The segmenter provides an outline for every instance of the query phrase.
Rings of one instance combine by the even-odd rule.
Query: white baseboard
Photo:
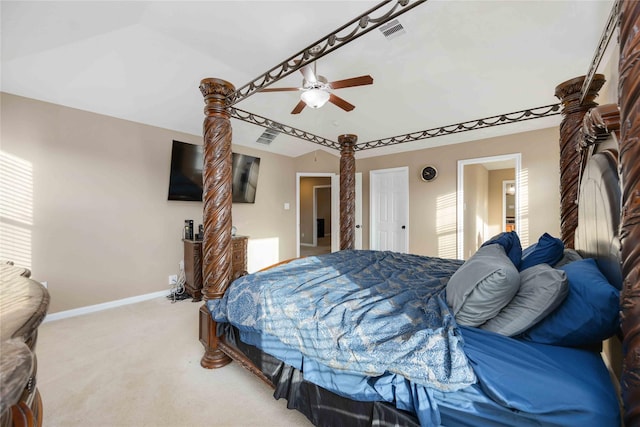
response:
[[[300,246],[316,246],[312,244],[314,243],[300,243]]]
[[[126,305],[131,304],[169,295],[169,291],[165,290],[137,296],[122,299],[99,304],[53,313],[46,316],[43,323],[77,316],[100,311]]]

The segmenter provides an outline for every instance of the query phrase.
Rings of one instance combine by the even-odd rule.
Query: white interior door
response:
[[[371,217],[370,244],[371,249],[378,250],[387,250],[404,253],[408,252],[409,215],[408,194],[408,167],[392,168],[394,169],[375,170],[370,172],[370,213]]]

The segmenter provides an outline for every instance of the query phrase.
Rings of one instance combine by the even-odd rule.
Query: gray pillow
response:
[[[469,326],[479,326],[495,316],[513,298],[519,287],[520,277],[517,269],[506,255],[503,247],[498,244],[493,244],[482,247],[453,274],[446,286],[446,295],[448,304],[452,309],[456,320],[459,324]]]
[[[563,257],[555,264],[554,263],[553,268],[558,268],[567,264],[571,262],[583,259],[583,258],[576,250],[569,248],[565,248],[563,253]]]
[[[569,288],[567,277],[564,271],[555,269],[546,264],[539,264],[522,271],[520,275],[520,287],[514,298],[496,316],[479,327],[483,329],[492,331],[507,336],[515,336],[527,330],[539,322],[561,304],[568,294]]]

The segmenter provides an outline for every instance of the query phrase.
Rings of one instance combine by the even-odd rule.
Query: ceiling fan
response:
[[[357,86],[368,85],[373,83],[373,78],[369,75],[365,75],[347,79],[330,82],[323,76],[316,74],[315,62],[299,69],[304,76],[302,87],[298,88],[291,87],[285,88],[266,88],[261,90],[261,92],[302,91],[301,99],[290,114],[298,114],[307,106],[314,108],[321,108],[326,102],[330,102],[348,112],[354,109],[354,105],[331,93],[331,90]]]

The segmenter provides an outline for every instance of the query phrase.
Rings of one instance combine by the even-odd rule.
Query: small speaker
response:
[[[194,235],[193,232],[193,220],[185,220],[185,224],[184,239],[187,240],[193,240]]]

